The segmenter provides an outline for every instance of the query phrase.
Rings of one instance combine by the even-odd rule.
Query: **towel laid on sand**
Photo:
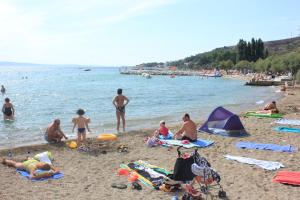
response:
[[[278,119],[280,120],[276,120],[275,123],[280,124],[287,125],[291,125],[300,126],[300,120],[290,119]]]
[[[159,135],[159,139],[168,140],[173,139],[174,135],[173,133],[169,131],[167,136],[166,137],[162,135]]]
[[[282,118],[283,115],[279,113],[275,113],[271,114],[269,113],[265,113],[261,112],[263,113],[258,113],[254,111],[250,111],[246,113],[245,116],[246,116],[250,117],[249,116],[261,118]]]
[[[296,128],[282,127],[275,127],[273,130],[281,132],[287,132],[300,133],[300,129]]]
[[[300,185],[300,172],[284,171],[279,171],[275,176],[272,181],[275,182],[277,182],[287,184],[296,185]]]
[[[59,179],[63,177],[64,175],[63,173],[59,172],[57,173],[52,176],[47,178],[36,179],[32,179],[30,180],[34,182],[38,181],[42,181],[50,179]],[[20,175],[29,179],[30,175],[27,171],[21,170],[17,170],[17,171]],[[42,170],[36,170],[42,172],[44,171]]]
[[[228,155],[223,156],[228,160],[234,160],[239,162],[248,164],[252,165],[256,165],[264,169],[269,170],[275,170],[285,166],[282,163],[278,162],[269,161],[253,159],[251,158]]]
[[[202,147],[206,147],[211,145],[215,142],[214,141],[199,139],[195,142],[191,142],[187,144],[182,144],[182,141],[180,140],[160,140],[163,142],[168,145],[181,146],[183,146],[185,148]]]
[[[273,144],[254,143],[252,142],[237,142],[236,145],[237,148],[247,149],[251,149],[268,150],[282,152],[294,152],[296,150],[293,146],[289,145],[284,145],[284,146]]]

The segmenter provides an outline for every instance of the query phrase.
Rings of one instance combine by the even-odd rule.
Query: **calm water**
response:
[[[257,101],[276,98],[275,88],[269,87],[245,87],[243,81],[221,79],[193,77],[182,77],[170,78],[166,76],[156,76],[151,79],[146,79],[140,76],[120,75],[117,68],[94,68],[90,71],[85,72],[82,68],[60,67],[42,67],[1,67],[0,78],[0,83],[5,85],[7,92],[2,98],[9,97],[15,106],[16,112],[16,120],[12,123],[0,121],[0,148],[17,146],[44,142],[43,133],[46,126],[55,118],[61,118],[62,128],[68,136],[76,136],[70,132],[72,127],[71,120],[78,108],[84,108],[92,121],[90,126],[94,134],[106,132],[115,132],[115,109],[112,104],[112,100],[116,93],[117,88],[123,88],[125,95],[131,100],[126,109],[128,130],[132,130],[157,126],[158,122],[163,118],[169,125],[181,121],[181,115],[185,112],[189,112],[194,120],[198,121],[206,118],[211,110],[217,106],[224,106],[235,112],[246,110],[247,106],[253,107]]]

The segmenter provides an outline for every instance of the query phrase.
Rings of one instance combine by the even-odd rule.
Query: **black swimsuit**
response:
[[[117,106],[116,111],[121,113],[125,113],[125,106],[120,106],[122,107],[118,107]]]
[[[5,107],[3,113],[7,116],[11,116],[12,114],[12,108],[10,107]]]

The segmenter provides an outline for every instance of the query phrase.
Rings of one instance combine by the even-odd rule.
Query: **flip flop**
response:
[[[113,188],[122,189],[126,189],[127,187],[127,185],[122,183],[114,183],[110,186]]]

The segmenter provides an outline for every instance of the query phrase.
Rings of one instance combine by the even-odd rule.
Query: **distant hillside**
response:
[[[264,42],[265,46],[268,50],[270,54],[277,54],[286,53],[292,51],[293,51],[300,48],[300,37],[295,37],[293,38],[278,40]]]
[[[228,65],[227,69],[232,67],[229,66],[235,65],[238,60],[239,62],[238,56],[238,52],[237,45],[232,46],[226,46],[214,49],[214,50],[190,56],[179,60],[167,62],[166,64],[170,66],[176,66],[180,68],[197,69],[202,68],[206,68],[220,66],[220,67]],[[295,37],[293,38],[263,42],[266,52],[267,50],[266,56],[262,57],[264,58],[267,56],[287,53],[298,50],[300,49],[300,37]],[[141,66],[153,67],[158,66],[158,63],[152,62],[154,63],[145,63]]]

